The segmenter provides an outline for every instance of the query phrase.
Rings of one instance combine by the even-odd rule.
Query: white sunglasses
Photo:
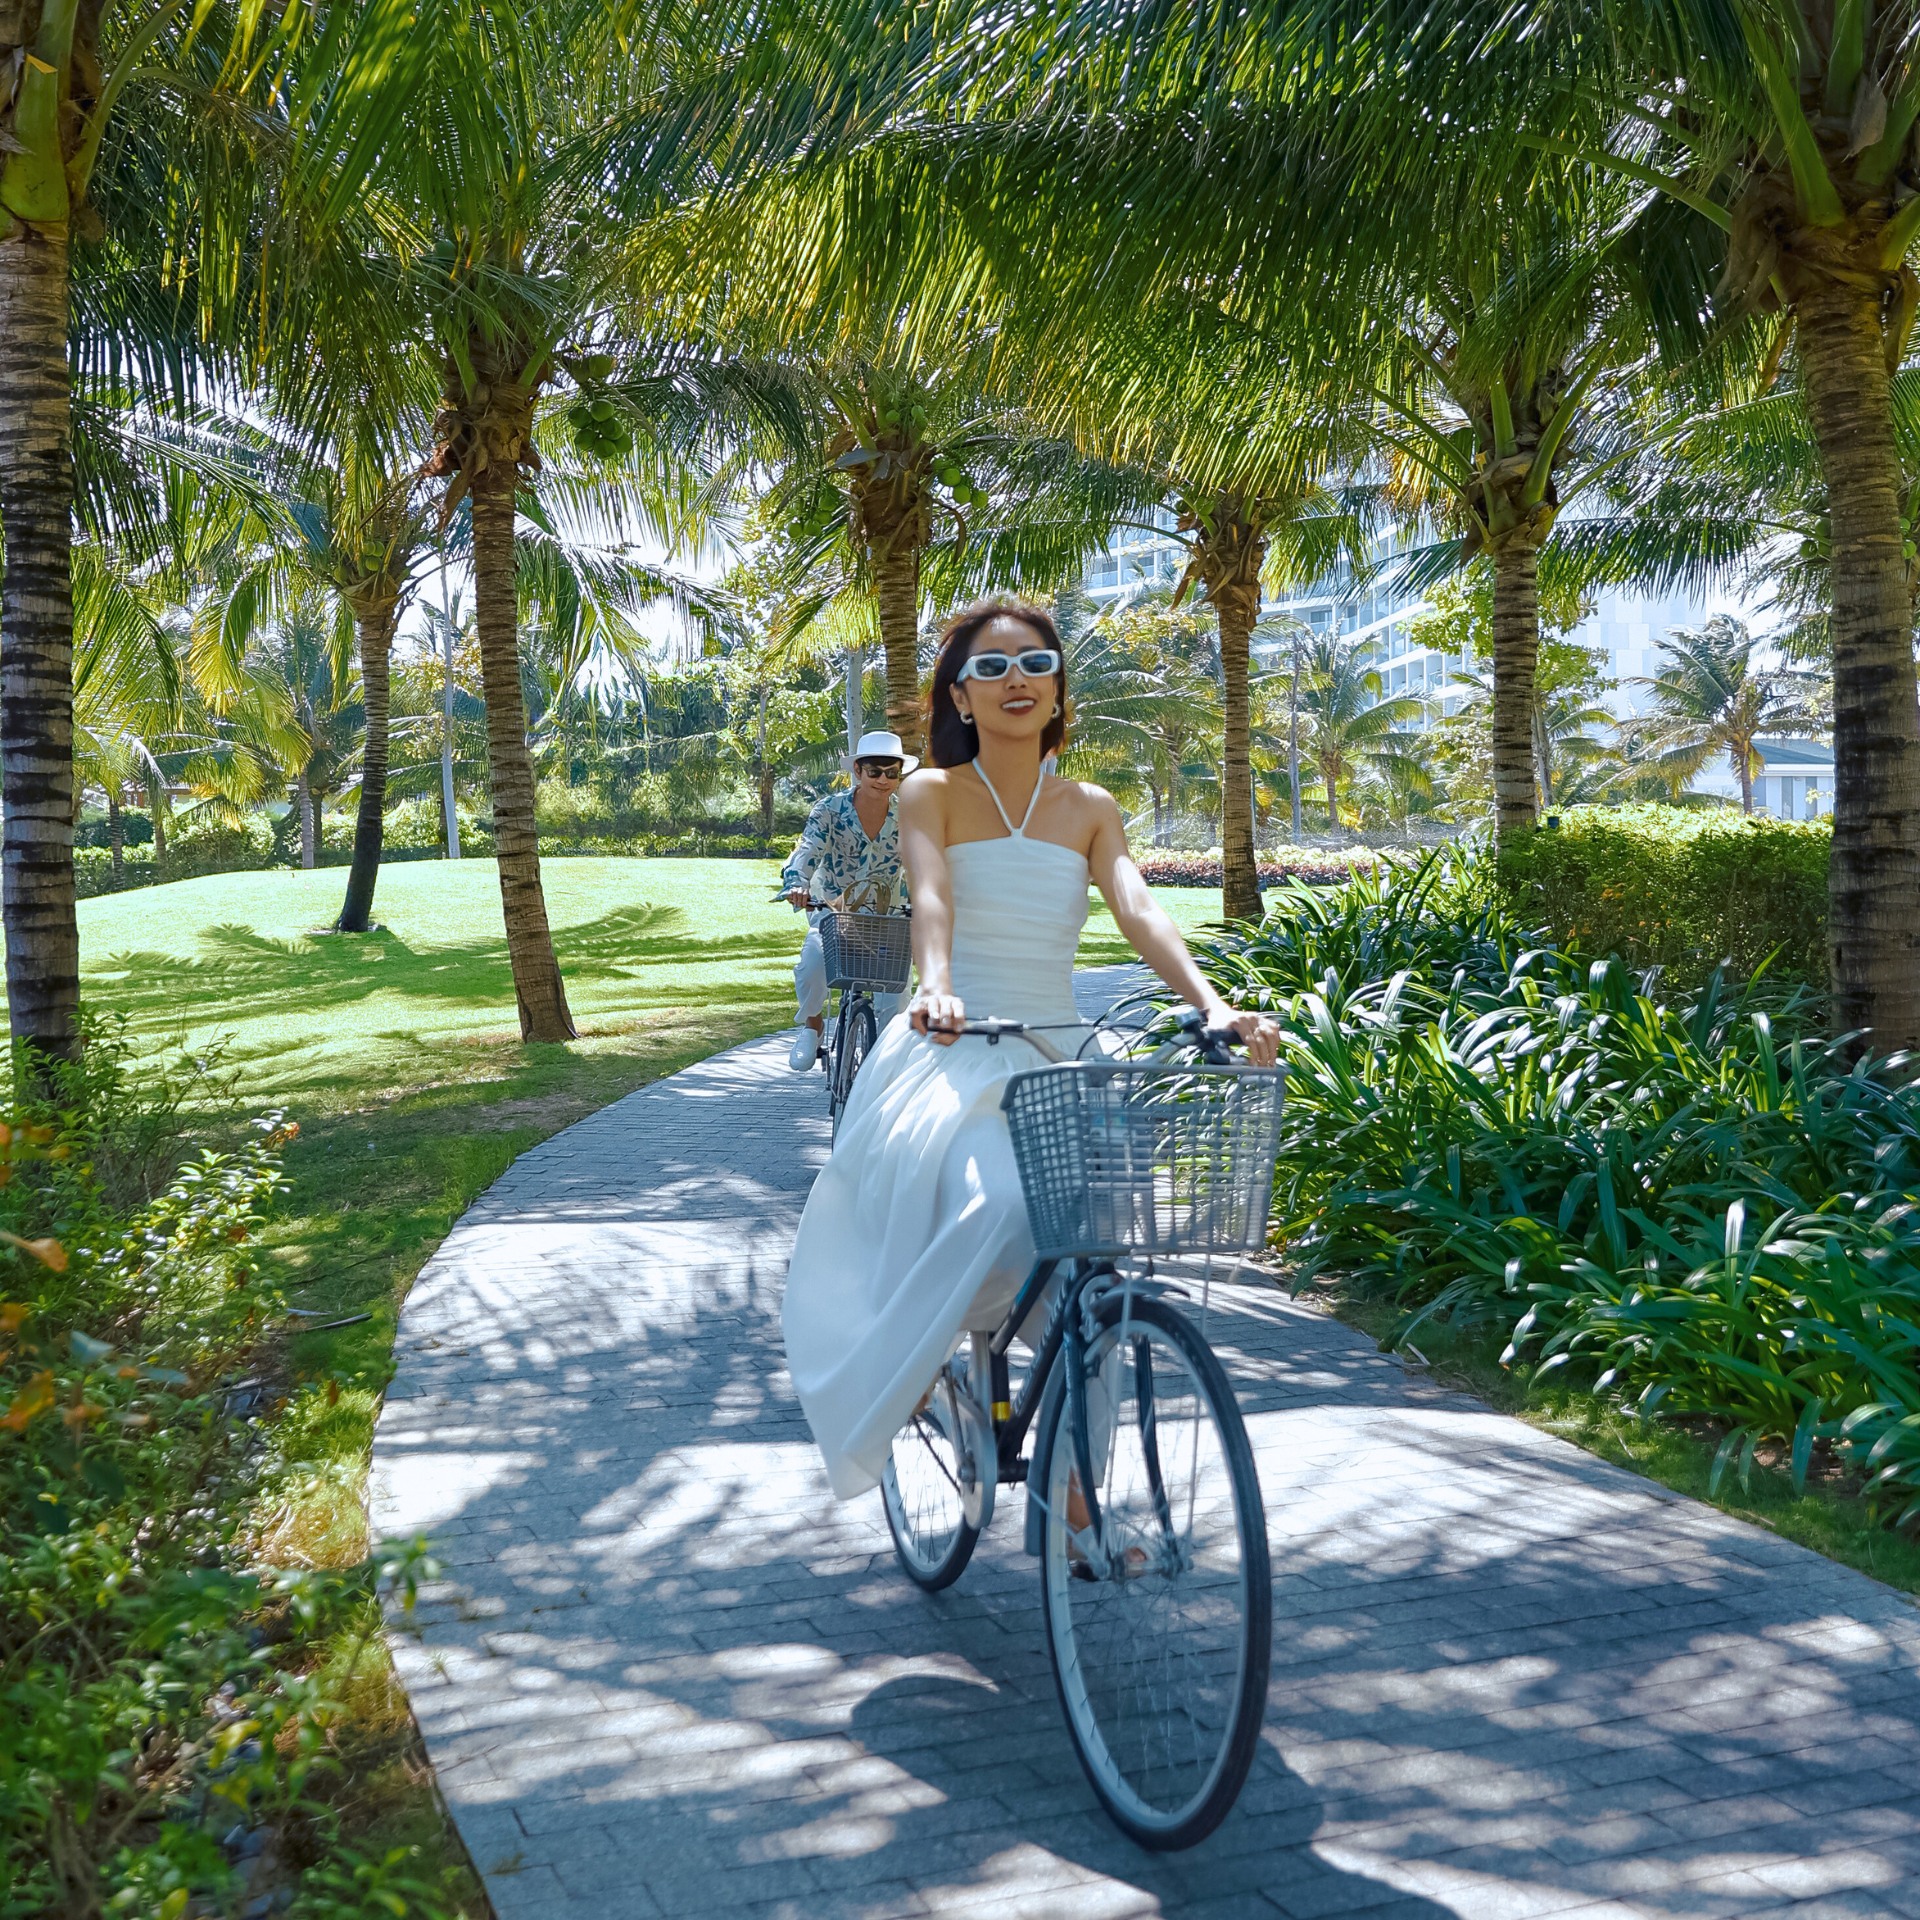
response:
[[[1059,673],[1062,655],[1055,649],[1033,648],[1012,655],[992,650],[973,655],[963,664],[956,676],[956,683],[970,679],[995,681],[1005,678],[1016,664],[1023,675],[1032,678],[1045,677]]]

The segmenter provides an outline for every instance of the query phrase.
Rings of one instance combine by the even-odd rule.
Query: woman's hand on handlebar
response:
[[[798,910],[807,910],[811,904],[809,894],[805,888],[788,890],[784,897],[789,905]]]
[[[1279,1026],[1273,1019],[1263,1013],[1238,1010],[1224,1002],[1216,1002],[1203,1009],[1208,1025],[1215,1028],[1231,1028],[1246,1049],[1250,1063],[1259,1067],[1272,1067],[1278,1060]]]
[[[908,1018],[914,1030],[931,1038],[939,1045],[951,1045],[958,1038],[966,1020],[964,1005],[958,997],[947,991],[933,991],[922,988],[908,1005]]]

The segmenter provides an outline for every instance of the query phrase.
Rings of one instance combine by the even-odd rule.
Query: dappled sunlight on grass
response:
[[[530,1065],[543,1050],[519,1048],[496,876],[490,861],[407,863],[383,872],[376,908],[380,929],[362,937],[325,932],[344,880],[339,870],[226,875],[87,902],[81,909],[85,985],[91,1007],[123,1013],[143,1047],[203,1049],[217,1043],[254,1097],[330,1103],[351,1093],[490,1079],[515,1068],[504,1058],[476,1071],[475,1055],[504,1047]],[[554,939],[585,1050],[619,1040],[664,1014],[697,1018],[721,1009],[766,1008],[753,1030],[772,1021],[804,930],[796,915],[768,901],[777,869],[768,861],[551,860],[544,868]]]

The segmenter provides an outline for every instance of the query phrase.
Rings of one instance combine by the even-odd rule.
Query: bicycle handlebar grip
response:
[[[1176,1025],[1200,1051],[1204,1060],[1211,1065],[1231,1065],[1231,1049],[1245,1045],[1240,1036],[1231,1026],[1214,1027],[1207,1025],[1203,1014],[1198,1009],[1190,1008],[1177,1017]]]

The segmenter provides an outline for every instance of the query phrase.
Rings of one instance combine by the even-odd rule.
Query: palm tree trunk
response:
[[[1835,791],[1829,889],[1829,937],[1836,1025],[1842,1031],[1865,1030],[1876,1051],[1920,1044],[1920,716],[1912,648],[1912,606],[1902,549],[1900,476],[1877,290],[1812,275],[1795,308],[1809,409],[1829,494],[1831,523]]]
[[[1300,760],[1298,698],[1300,667],[1297,641],[1293,649],[1289,699],[1289,756],[1290,824],[1292,843],[1299,845],[1302,837],[1301,766]]]
[[[774,779],[767,755],[767,689],[764,684],[758,689],[756,750],[759,791],[760,834],[763,845],[772,839],[774,814]]]
[[[153,855],[156,882],[164,880],[167,854],[167,829],[166,825],[168,798],[163,778],[156,774],[150,774],[146,782],[146,789],[153,830]]]
[[[1262,909],[1255,848],[1251,762],[1250,675],[1251,632],[1258,617],[1258,581],[1249,589],[1238,581],[1214,593],[1218,621],[1223,692],[1222,841],[1223,864],[1223,913],[1227,919],[1259,919]]]
[[[117,781],[110,777],[106,789],[110,855],[114,886],[117,890],[124,882],[124,822]]]
[[[344,903],[335,927],[342,932],[368,932],[383,848],[384,813],[390,745],[390,675],[392,642],[398,603],[382,597],[364,600],[355,608],[366,718],[362,776],[351,863]]]
[[[1494,584],[1491,632],[1493,650],[1492,755],[1496,839],[1533,828],[1538,824],[1533,716],[1539,633],[1536,549],[1528,540],[1513,539],[1494,546]]]
[[[518,661],[515,525],[518,465],[502,459],[475,475],[471,491],[476,622],[486,705],[489,777],[503,915],[523,1042],[562,1042],[576,1036],[551,939],[540,873],[534,805],[535,784],[528,746]]]
[[[304,870],[311,870],[316,866],[315,815],[312,790],[304,766],[297,775],[296,785],[301,851],[301,865]]]
[[[0,247],[0,523],[5,539],[4,583],[0,587],[0,763],[5,767],[4,824],[0,837],[8,1002],[12,1036],[42,1056],[71,1060],[80,1055],[78,953],[74,861],[71,542],[72,481],[68,344],[68,254],[63,231],[42,235],[22,225]]]
[[[872,561],[879,627],[885,657],[887,690],[886,710],[888,727],[898,735],[907,754],[919,757],[924,752],[921,708],[918,616],[919,548],[903,534],[878,546]]]
[[[1750,748],[1742,747],[1733,753],[1734,767],[1741,791],[1743,813],[1750,816],[1754,809],[1753,785]]]
[[[460,843],[453,755],[454,639],[452,621],[449,613],[444,624],[445,673],[443,688],[441,750],[441,796],[443,840],[447,859],[459,860],[462,856]],[[443,558],[443,608],[445,603]]]

